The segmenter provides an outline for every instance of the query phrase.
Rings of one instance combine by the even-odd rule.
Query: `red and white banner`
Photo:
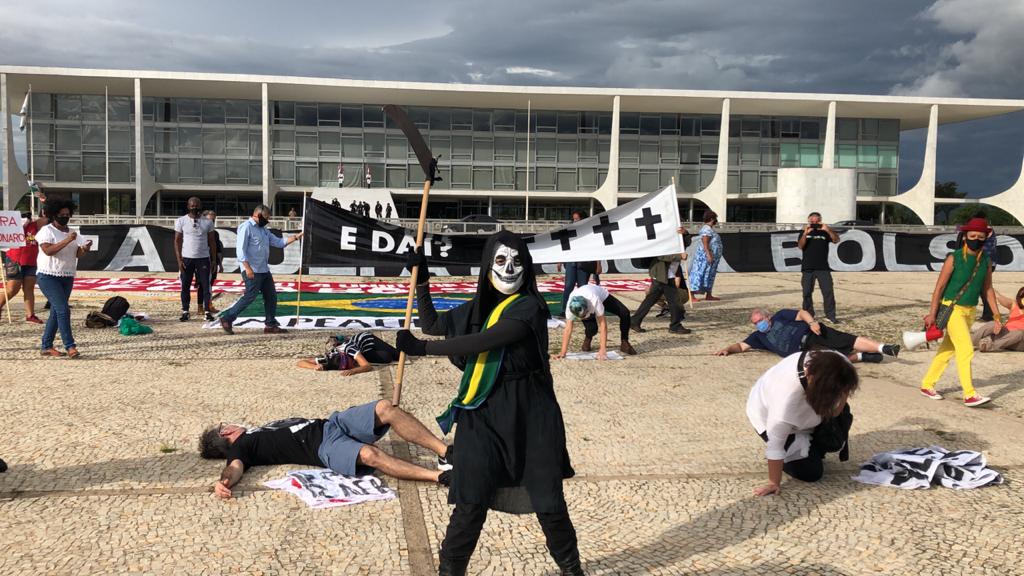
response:
[[[172,293],[180,293],[180,284],[178,278],[156,278],[152,277],[130,278],[79,278],[74,280],[74,290],[79,291]],[[302,292],[348,294],[407,294],[408,283],[380,282],[357,282],[353,283],[337,282],[304,282],[302,284]],[[477,289],[476,281],[451,282],[437,282],[431,281],[431,293],[472,293]],[[604,280],[601,285],[610,291],[643,291],[647,289],[650,280]],[[213,287],[213,292],[234,293],[240,294],[244,292],[244,283],[240,280],[218,280]],[[556,293],[563,292],[563,281],[540,281],[537,286],[541,292]],[[296,292],[298,287],[297,281],[275,282],[277,292]]]

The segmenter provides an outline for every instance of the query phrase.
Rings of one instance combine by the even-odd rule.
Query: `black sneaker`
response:
[[[0,460],[0,473],[6,472],[8,468],[7,464],[1,459]]]
[[[179,319],[180,322],[185,322],[189,321],[190,317],[190,315],[188,311],[183,311]]]
[[[453,469],[453,446],[448,446],[445,453],[443,457],[439,456],[437,459],[437,469],[441,471],[448,471]]]
[[[900,345],[896,345],[884,344],[882,353],[889,356],[893,357],[897,357],[901,349]]]
[[[838,319],[834,317],[827,317],[826,320],[831,324],[835,325],[840,323]]]
[[[669,330],[670,333],[684,335],[692,333],[692,330],[688,329],[681,325],[680,326],[672,327]]]
[[[631,324],[630,329],[631,331],[639,333],[643,333],[647,330],[642,328],[639,324]]]
[[[669,308],[665,308],[658,312],[658,313],[655,318],[662,318],[669,317],[671,312]]]
[[[438,478],[437,483],[445,487],[449,487],[451,483],[451,471],[447,470],[446,471],[442,471]]]
[[[212,312],[207,311],[206,313],[205,311],[205,319],[207,322],[211,322],[215,320],[216,319]]]
[[[861,358],[863,362],[874,363],[881,363],[883,360],[883,355],[880,353],[863,352],[865,353],[861,353]]]

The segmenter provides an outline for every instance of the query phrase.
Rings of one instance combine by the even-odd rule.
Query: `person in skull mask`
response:
[[[409,268],[417,267],[417,294],[421,328],[425,334],[443,336],[445,340],[423,341],[404,329],[398,333],[396,348],[412,356],[445,355],[464,372],[458,395],[438,421],[445,434],[458,422],[453,451],[458,462],[454,469],[448,502],[455,505],[439,554],[441,575],[464,575],[489,509],[512,513],[535,512],[546,537],[548,550],[564,575],[582,575],[576,537],[564,497],[562,480],[574,475],[566,448],[564,421],[555,395],[548,357],[548,307],[538,290],[530,253],[523,239],[505,230],[490,237],[485,244],[477,294],[471,301],[441,315],[435,311],[429,291],[427,267],[420,248],[409,256]]]

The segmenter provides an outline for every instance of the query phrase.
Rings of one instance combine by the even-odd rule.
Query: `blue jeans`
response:
[[[249,279],[244,270],[241,275],[245,286],[245,292],[237,302],[220,316],[233,323],[237,316],[256,299],[257,295],[262,294],[264,306],[265,324],[268,327],[280,326],[276,319],[277,296],[273,278],[270,273],[254,273],[253,279]]]
[[[53,348],[55,336],[59,328],[62,341],[66,350],[76,347],[71,328],[70,311],[68,304],[73,287],[74,277],[58,277],[40,273],[37,277],[37,284],[49,302],[51,307],[49,315],[44,327],[41,346],[41,350],[48,350]]]

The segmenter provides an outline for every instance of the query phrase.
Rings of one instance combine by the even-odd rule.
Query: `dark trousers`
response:
[[[240,313],[254,301],[258,295],[262,294],[265,314],[265,325],[269,327],[280,326],[276,319],[277,297],[272,275],[268,273],[254,273],[254,279],[249,279],[243,268],[241,275],[245,286],[245,291],[242,296],[237,302],[220,316],[230,322],[234,321]]]
[[[783,470],[785,473],[794,478],[806,482],[817,482],[823,477],[824,469],[824,456],[817,454],[812,446],[811,450],[806,458],[799,459],[784,463]],[[785,448],[789,448],[796,436],[791,434],[787,439],[785,444]],[[769,441],[766,433],[761,433],[760,436],[765,442]]]
[[[802,308],[813,316],[815,315],[812,295],[813,295],[815,280],[819,285],[822,293],[825,315],[828,319],[836,319],[836,310],[831,271],[827,270],[802,271],[802,281],[803,301]]]
[[[485,506],[457,504],[453,510],[439,554],[442,559],[456,562],[469,560],[476,546],[487,515],[488,510]],[[567,509],[563,508],[561,512],[536,514],[546,539],[546,543],[550,554],[559,567],[568,567],[579,563],[576,532],[569,516]]]
[[[191,297],[190,293],[194,277],[196,282],[198,306],[200,310],[205,310],[210,301],[210,258],[182,258],[184,269],[180,274],[181,290],[180,294],[182,311],[189,311]]]
[[[373,364],[389,364],[398,361],[400,353],[397,349],[386,342],[376,337],[373,337],[373,346],[371,349],[361,352],[366,360]]]
[[[567,308],[569,296],[574,289],[588,283],[588,274],[584,271],[574,262],[564,264],[565,274],[562,303],[563,316],[568,316]]]
[[[983,292],[980,298],[982,302],[983,308],[983,313],[981,317],[980,321],[985,322],[989,322],[994,320],[993,310],[991,308],[987,299]],[[994,265],[992,268],[993,275],[994,273]]]
[[[631,320],[628,308],[612,295],[609,295],[603,303],[605,308],[606,319],[609,314],[613,314],[619,317],[619,323],[621,341],[626,342],[629,338],[629,333]],[[598,325],[595,315],[583,320],[586,338],[591,338],[598,333]]]
[[[651,289],[646,296],[638,308],[632,319],[632,325],[639,327],[643,320],[654,305],[663,294],[671,312],[670,329],[681,326],[682,312],[679,306],[677,290],[672,279],[669,283],[662,283],[656,280],[652,279]]]

